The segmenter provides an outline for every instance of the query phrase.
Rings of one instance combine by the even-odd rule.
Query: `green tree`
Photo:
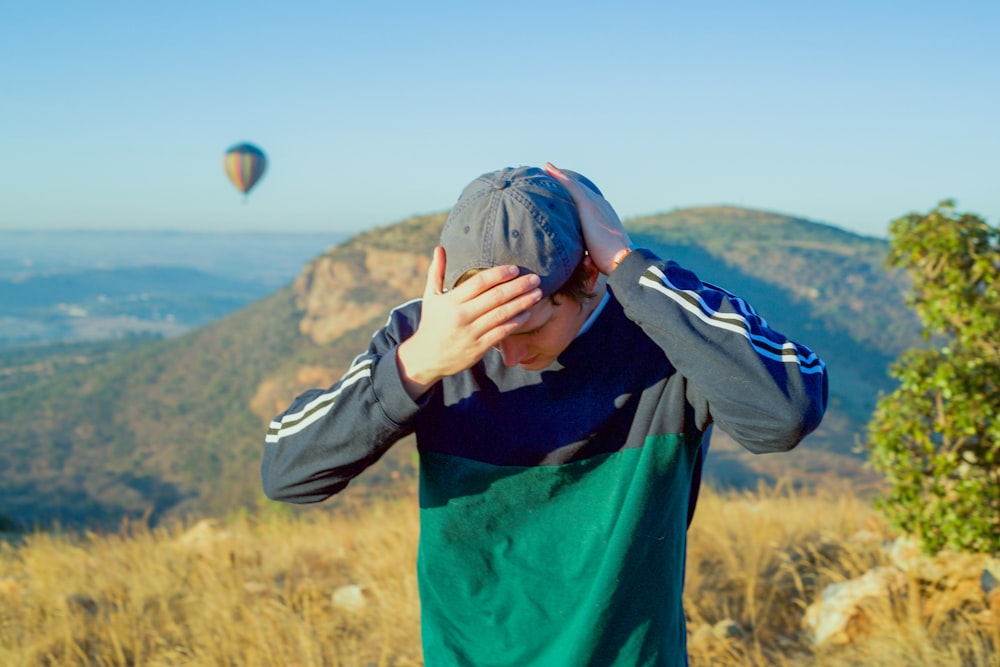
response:
[[[889,490],[878,500],[881,510],[895,527],[920,538],[928,554],[945,549],[1000,554],[1000,232],[975,215],[955,213],[953,201],[944,201],[926,215],[911,213],[890,223],[891,245],[887,265],[906,269],[913,281],[909,302],[923,321],[923,336],[929,345],[905,352],[891,369],[899,384],[895,391],[881,398],[869,426],[868,444],[872,465],[887,478]]]

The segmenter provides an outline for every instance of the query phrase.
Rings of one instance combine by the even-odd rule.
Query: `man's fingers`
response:
[[[565,187],[572,187],[576,186],[575,181],[550,162],[546,162],[544,168],[547,173],[561,183]]]
[[[578,208],[588,201],[592,202],[603,201],[604,197],[595,192],[590,188],[585,186],[573,177],[559,169],[550,162],[546,162],[544,168],[547,173],[561,184],[569,193],[575,204]]]
[[[546,162],[544,166],[545,171],[567,189],[574,201],[579,205],[579,201],[588,196],[593,192],[590,188],[584,187],[575,179],[558,168],[550,162]]]
[[[466,305],[466,313],[473,318],[536,287],[541,282],[537,275],[529,273],[519,275],[520,269],[515,266],[505,265],[482,270],[455,288],[452,292],[459,303]]]
[[[538,287],[540,280],[536,274],[527,274],[493,286],[480,293],[464,304],[466,316],[471,319],[478,319],[495,310],[511,305],[501,312],[506,313],[508,318],[521,310],[531,306],[541,298],[541,292]]]
[[[481,294],[499,285],[517,278],[519,274],[518,267],[510,265],[503,265],[482,270],[471,277],[454,289],[459,292],[462,301],[471,301]]]

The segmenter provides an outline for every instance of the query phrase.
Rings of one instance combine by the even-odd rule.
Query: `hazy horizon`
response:
[[[422,217],[438,214],[443,211],[436,211],[425,213],[416,213],[399,219],[375,223],[369,227],[352,230],[303,230],[299,229],[283,230],[210,229],[204,230],[193,229],[147,228],[76,228],[72,227],[31,229],[25,228],[0,229],[0,242],[5,234],[35,235],[44,236],[74,234],[101,235],[161,235],[165,236],[194,235],[234,237],[243,236],[307,237],[324,238],[334,237],[343,241],[360,234],[382,227],[392,226],[414,217]],[[864,231],[850,229],[834,222],[816,219],[807,215],[782,212],[752,207],[727,204],[714,204],[704,206],[676,207],[668,210],[662,209],[623,218],[623,222],[628,225],[632,220],[671,213],[677,211],[702,208],[734,207],[762,213],[779,215],[823,225],[829,225],[860,236],[883,239],[887,238],[886,233],[868,233]]]

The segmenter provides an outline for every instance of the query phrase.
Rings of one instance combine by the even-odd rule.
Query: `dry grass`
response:
[[[418,523],[415,501],[410,497],[347,510],[320,508],[300,515],[273,509],[257,515],[150,530],[140,525],[125,526],[119,535],[30,534],[23,542],[0,547],[0,664],[12,667],[43,665],[172,666],[186,665],[396,667],[420,665],[419,610],[414,572]],[[999,666],[1000,630],[979,623],[960,599],[930,599],[931,592],[878,601],[868,611],[863,641],[816,650],[802,629],[803,612],[825,585],[850,579],[883,562],[879,544],[891,536],[866,501],[848,492],[795,492],[780,486],[748,494],[703,493],[690,537],[685,606],[689,617],[692,666],[964,666]],[[363,603],[354,608],[334,602],[336,590],[350,584],[364,590]],[[732,631],[724,638],[707,629],[728,621]]]
[[[806,607],[817,599],[824,587],[856,578],[873,568],[887,564],[882,545],[893,538],[888,527],[874,511],[870,502],[845,489],[799,492],[780,486],[748,494],[708,495],[701,500],[690,535],[685,602],[690,632],[728,620],[735,621],[737,637],[691,642],[691,667],[780,666],[1000,667],[1000,612],[982,622],[982,606],[971,605],[962,591],[928,589],[911,580],[908,595],[873,601],[854,630],[858,641],[814,648],[802,622]]]
[[[294,518],[282,511],[259,517],[237,517],[220,524],[204,521],[192,526],[150,530],[132,525],[125,536],[70,536],[32,535],[21,545],[0,551],[0,581],[7,582],[0,594],[0,664],[10,667],[34,665],[132,665],[155,666],[204,665],[261,666],[324,665],[349,667],[420,664],[418,604],[413,566],[418,520],[412,502],[370,506],[362,517],[359,512],[313,512]],[[333,592],[344,585],[360,585],[365,592],[366,607],[355,611],[333,605]]]

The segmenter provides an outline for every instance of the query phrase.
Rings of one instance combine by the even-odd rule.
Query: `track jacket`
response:
[[[825,365],[813,352],[770,329],[746,302],[647,250],[635,250],[609,275],[609,302],[550,368],[538,372],[506,367],[493,349],[469,370],[442,380],[416,403],[406,395],[395,362],[396,346],[415,332],[422,308],[419,300],[400,305],[347,372],[332,388],[306,392],[269,425],[262,467],[264,489],[269,498],[300,503],[318,502],[338,492],[403,436],[415,431],[420,460],[420,534],[418,567],[424,658],[428,667],[493,667],[670,666],[687,664],[682,596],[687,523],[700,477],[703,432],[713,423],[755,454],[789,450],[819,424],[828,394]]]

